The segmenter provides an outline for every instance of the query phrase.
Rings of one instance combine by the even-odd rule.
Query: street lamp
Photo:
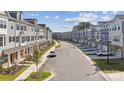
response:
[[[110,56],[109,49],[109,43],[110,45],[111,41],[109,41],[109,30],[107,28],[107,63],[109,63],[109,54]]]
[[[109,45],[111,42],[112,41],[107,41],[107,63],[109,63],[109,54],[110,56],[109,49]]]

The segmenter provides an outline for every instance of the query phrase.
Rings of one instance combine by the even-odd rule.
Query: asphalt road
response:
[[[62,42],[60,43],[64,46],[61,48],[57,49],[58,54],[57,57],[49,58],[48,59],[44,66],[40,69],[43,71],[53,71],[55,73],[55,77],[50,81],[103,81],[105,80],[103,76],[97,71],[95,71],[95,69],[93,67],[85,58],[78,50],[73,44],[66,42]]]

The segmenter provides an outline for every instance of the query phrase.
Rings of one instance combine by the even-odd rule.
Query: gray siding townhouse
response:
[[[32,54],[33,50],[33,47],[37,47],[40,48],[47,40],[45,39],[46,33],[43,28],[42,26],[38,25],[38,21],[35,19],[23,19],[22,16],[22,12],[20,11],[9,11],[7,12],[1,12],[0,15],[0,65],[1,63],[4,68],[10,67],[26,59],[26,57],[27,57]],[[50,36],[49,38],[51,38]]]

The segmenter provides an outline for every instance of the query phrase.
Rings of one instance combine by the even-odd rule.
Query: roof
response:
[[[120,19],[124,19],[124,15],[117,15],[114,17],[118,17]]]

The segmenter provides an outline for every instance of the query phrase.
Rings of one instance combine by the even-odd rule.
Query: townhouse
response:
[[[1,12],[0,15],[0,55],[1,53],[0,61],[0,65],[1,63],[4,68],[7,68],[19,63],[20,62],[24,60],[30,55],[32,55],[33,49],[33,47],[37,47],[39,48],[45,43],[52,40],[50,36],[47,38],[46,39],[47,34],[44,30],[45,26],[44,28],[40,25],[38,25],[38,20],[34,19],[23,19],[22,16],[22,12],[20,11],[7,11],[5,12]],[[51,32],[51,30],[49,34],[53,34]]]
[[[108,40],[111,41],[110,45],[110,49],[113,51],[117,51],[114,53],[117,53],[115,54],[121,58],[124,58],[124,15],[116,15],[113,20],[109,21],[108,24],[106,28],[108,31]]]

